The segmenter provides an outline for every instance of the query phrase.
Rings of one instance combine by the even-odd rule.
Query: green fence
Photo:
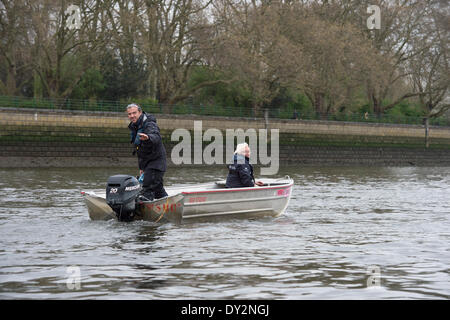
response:
[[[70,99],[32,98],[22,97],[0,96],[0,108],[24,108],[41,109],[64,110],[94,111],[111,112],[124,112],[126,105],[132,102],[138,102],[145,111],[151,113],[178,114],[187,114],[200,115],[219,116],[242,117],[264,117],[263,112],[255,113],[253,109],[214,106],[210,105],[197,105],[179,104],[175,105],[161,104],[141,103],[138,101],[129,101],[125,102],[121,101],[103,100],[86,100]]]
[[[131,102],[104,100],[53,99],[49,98],[32,98],[22,97],[0,96],[0,108],[21,108],[42,109],[65,110],[95,111],[110,112],[124,112],[126,104]],[[268,109],[268,115],[270,118],[283,119],[318,120],[383,123],[404,124],[413,124],[420,125],[424,123],[423,117],[413,117],[390,115],[363,114],[359,113],[347,114],[335,114],[325,115],[314,113],[303,114],[295,112],[294,107],[286,107],[284,108],[272,108]],[[256,118],[263,118],[265,115],[263,110],[256,111],[250,108],[234,107],[227,107],[207,105],[179,104],[175,105],[144,103],[139,103],[146,112],[160,114],[189,114],[193,115],[239,117]],[[430,125],[441,126],[450,126],[450,120],[443,117],[429,119]]]

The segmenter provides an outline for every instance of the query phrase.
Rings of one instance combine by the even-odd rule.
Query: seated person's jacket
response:
[[[253,187],[255,183],[253,172],[253,166],[249,162],[249,158],[242,155],[235,154],[233,158],[233,164],[228,165],[229,172],[226,181],[226,188]]]

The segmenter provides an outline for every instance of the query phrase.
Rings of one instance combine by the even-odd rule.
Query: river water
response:
[[[108,176],[119,173],[136,174],[134,168],[76,169],[0,169],[0,299],[450,299],[450,168],[409,168],[288,167],[279,171],[279,176],[290,175],[296,182],[287,212],[277,218],[220,221],[212,223],[168,224],[159,225],[149,222],[122,223],[115,221],[90,221],[80,191],[104,187]],[[170,168],[165,177],[166,185],[202,182],[225,178],[226,170],[207,167],[203,168]]]

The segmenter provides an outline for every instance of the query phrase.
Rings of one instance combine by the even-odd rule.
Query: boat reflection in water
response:
[[[204,184],[186,185],[179,187],[166,187],[167,197],[151,201],[138,201],[136,212],[132,220],[144,220],[158,222],[171,222],[180,223],[188,221],[208,221],[220,218],[236,218],[275,217],[281,215],[287,207],[292,193],[293,180],[287,176],[280,179],[258,179],[264,184],[258,187],[230,188],[225,188],[225,181],[220,181]],[[100,220],[117,219],[116,214],[107,203],[105,190],[82,191],[91,220]]]

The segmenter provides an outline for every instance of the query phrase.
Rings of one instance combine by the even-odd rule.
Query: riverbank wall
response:
[[[247,133],[253,129],[258,133],[266,129],[270,138],[272,132],[278,131],[280,166],[291,165],[366,166],[450,166],[450,127],[430,126],[429,135],[430,148],[425,148],[425,127],[420,125],[409,125],[329,121],[266,119],[262,118],[242,118],[181,115],[155,114],[167,152],[169,165],[175,165],[171,158],[172,148],[180,142],[172,136],[176,129],[185,129],[194,140],[194,129],[200,127],[202,134],[209,129],[218,129],[225,138],[227,129],[242,129]],[[131,147],[129,141],[128,120],[125,112],[119,113],[4,108],[0,110],[0,167],[74,167],[137,166],[137,159],[131,153]],[[203,148],[208,145],[210,141],[202,141]]]

